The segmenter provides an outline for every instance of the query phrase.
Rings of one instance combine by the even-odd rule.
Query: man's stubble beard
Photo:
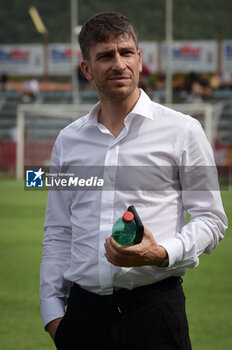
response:
[[[139,78],[139,73],[134,84],[130,87],[128,87],[128,91],[122,91],[118,90],[117,91],[117,87],[110,89],[107,84],[99,84],[95,82],[94,83],[94,84],[99,96],[100,99],[101,95],[103,97],[108,97],[116,100],[119,99],[125,99],[129,96],[138,88]],[[119,87],[118,87],[119,90],[121,88]]]

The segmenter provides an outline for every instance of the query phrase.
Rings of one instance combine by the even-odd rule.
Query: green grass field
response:
[[[55,349],[52,342],[43,329],[39,306],[39,270],[42,250],[43,226],[47,193],[46,191],[24,191],[24,184],[20,181],[1,179],[0,184],[0,215],[1,219],[0,230],[0,348],[4,350],[50,350]],[[231,247],[232,239],[229,228],[226,237],[212,254],[202,256],[200,266],[193,270],[189,270],[184,278],[184,287],[187,300],[187,310],[190,328],[193,350],[219,350],[232,349],[232,260]],[[223,201],[226,212],[230,221],[232,217],[232,189],[222,192]]]

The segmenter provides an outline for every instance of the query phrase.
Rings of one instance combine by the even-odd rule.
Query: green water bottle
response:
[[[137,229],[136,224],[134,220],[134,215],[131,211],[128,211],[124,212],[123,216],[118,219],[115,223],[113,227],[112,233],[112,237],[117,244],[121,246],[129,246],[134,245],[134,241],[136,236],[136,231]]]

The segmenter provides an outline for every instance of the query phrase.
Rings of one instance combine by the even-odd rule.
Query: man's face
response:
[[[112,36],[109,38],[108,42],[101,43],[97,43],[91,47],[89,52],[90,60],[88,61],[83,61],[81,67],[86,77],[89,81],[93,81],[98,91],[100,97],[120,98],[125,98],[135,91],[138,85],[139,75],[142,69],[141,56],[140,51],[137,51],[133,38],[127,35],[123,35],[118,37]]]

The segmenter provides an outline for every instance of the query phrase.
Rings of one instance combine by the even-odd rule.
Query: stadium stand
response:
[[[221,143],[225,145],[232,145],[232,101],[226,101],[223,109],[221,114],[220,121],[218,127],[218,133],[220,140]]]

